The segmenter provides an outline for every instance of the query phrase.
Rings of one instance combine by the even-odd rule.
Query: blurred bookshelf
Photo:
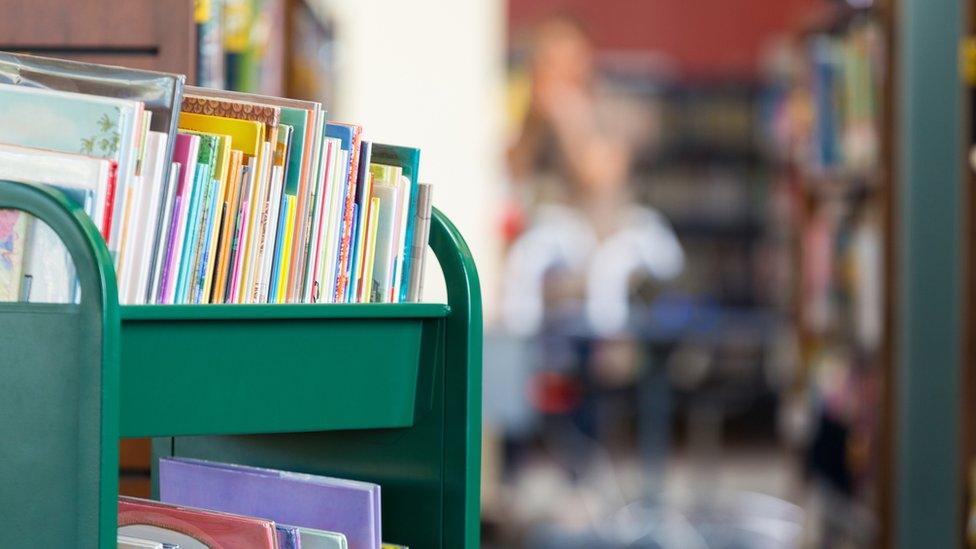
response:
[[[894,432],[893,297],[896,283],[892,120],[893,86],[894,5],[876,2],[858,10],[838,1],[816,22],[772,54],[767,68],[770,82],[762,107],[766,152],[774,168],[770,192],[777,196],[777,253],[798,277],[784,282],[782,294],[798,329],[802,365],[795,390],[819,416],[820,428],[804,451],[811,471],[852,502],[836,514],[866,508],[871,515],[857,527],[870,534],[855,542],[889,547],[892,539]]]
[[[962,81],[965,86],[963,111],[964,117],[964,151],[967,165],[963,172],[964,218],[964,283],[962,379],[962,465],[961,478],[965,480],[963,537],[968,547],[976,547],[976,191],[976,99],[976,0],[967,0],[964,4],[965,18],[963,41],[960,50],[960,66]]]

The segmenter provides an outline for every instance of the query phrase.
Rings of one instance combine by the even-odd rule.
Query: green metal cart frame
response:
[[[115,547],[119,437],[154,437],[153,454],[190,456],[377,482],[382,486],[383,536],[387,540],[417,548],[479,547],[482,318],[478,276],[471,254],[456,228],[442,213],[434,211],[430,243],[444,273],[449,304],[197,305],[119,306],[111,257],[89,218],[55,191],[0,180],[0,208],[24,210],[47,224],[62,238],[74,261],[81,292],[80,304],[0,303],[0,512],[4,516],[0,547]]]

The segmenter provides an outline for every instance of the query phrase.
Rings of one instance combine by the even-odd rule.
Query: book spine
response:
[[[165,183],[167,188],[164,202],[161,206],[161,220],[156,229],[154,257],[152,269],[152,278],[149,292],[146,297],[147,303],[162,303],[161,293],[163,270],[166,258],[169,252],[170,237],[172,232],[170,227],[174,213],[178,207],[175,202],[175,195],[181,164],[174,162],[170,165],[169,176]]]
[[[179,221],[174,214],[172,221],[167,242],[165,258],[161,271],[160,292],[158,299],[158,303],[170,303],[170,290],[172,286],[172,278],[173,263],[176,255],[175,251]],[[175,199],[174,204],[174,213],[178,213],[182,207],[182,196],[177,195]]]
[[[106,196],[105,210],[102,224],[103,228],[102,234],[103,238],[107,240],[111,232],[113,220],[113,213],[116,191],[118,183],[118,163],[115,161],[110,161],[110,171],[108,179],[108,186]]]
[[[361,130],[357,127],[354,133],[351,153],[348,186],[342,221],[342,229],[338,260],[338,275],[334,292],[335,301],[340,301],[345,292],[345,287],[348,281],[346,274],[349,253],[352,225],[353,207],[355,196],[356,183],[359,175],[358,169],[360,158]]]
[[[206,285],[207,273],[209,260],[214,243],[212,238],[207,238],[201,247],[198,271],[194,287],[193,303],[204,303],[204,296],[208,295]],[[211,194],[208,210],[207,220],[204,231],[204,235],[212,235],[217,210],[218,198],[218,184],[216,180],[213,180],[213,190]]]
[[[414,230],[411,255],[412,268],[409,275],[407,302],[418,302],[421,298],[424,267],[429,238],[429,234],[432,210],[431,193],[433,188],[428,184],[418,184],[418,190],[414,221]]]

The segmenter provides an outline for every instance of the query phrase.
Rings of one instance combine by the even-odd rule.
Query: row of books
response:
[[[85,209],[104,238],[115,261],[121,304],[406,302],[419,300],[430,215],[430,186],[419,182],[419,149],[367,142],[360,126],[330,122],[321,103],[184,86],[184,76],[0,53],[0,179],[56,186]],[[70,260],[54,232],[17,211],[0,213],[0,246],[5,246],[4,262],[0,262],[0,300],[60,302],[76,300]]]
[[[828,33],[816,33],[807,37],[801,46],[792,50],[783,49],[777,72],[778,85],[770,88],[764,107],[766,133],[777,154],[783,159],[795,162],[809,174],[820,177],[840,176],[869,178],[879,167],[881,155],[881,127],[886,45],[880,23],[868,16],[854,18],[841,29]]]
[[[118,512],[118,549],[154,548],[207,549],[407,549],[401,546],[381,542],[381,490],[379,485],[366,482],[184,458],[161,458],[159,464],[159,502],[120,496]]]

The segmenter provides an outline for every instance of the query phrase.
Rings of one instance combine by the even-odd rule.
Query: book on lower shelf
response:
[[[0,178],[60,188],[86,212],[104,237],[115,262],[120,304],[346,303],[396,303],[419,301],[427,233],[423,225],[430,217],[429,188],[419,182],[420,149],[370,142],[360,126],[330,121],[322,103],[184,86],[185,77],[0,52]],[[66,252],[54,236],[8,213],[1,224],[0,299],[8,301],[77,301]],[[5,63],[56,70],[59,76],[42,82],[2,78]],[[127,89],[114,78],[121,73],[151,92]],[[47,276],[57,281],[42,280],[31,266],[37,254]]]
[[[186,458],[161,458],[159,464],[159,501],[123,497],[119,498],[119,548],[156,547],[247,549],[394,549],[403,546],[381,543],[380,486],[373,483],[315,475]]]

